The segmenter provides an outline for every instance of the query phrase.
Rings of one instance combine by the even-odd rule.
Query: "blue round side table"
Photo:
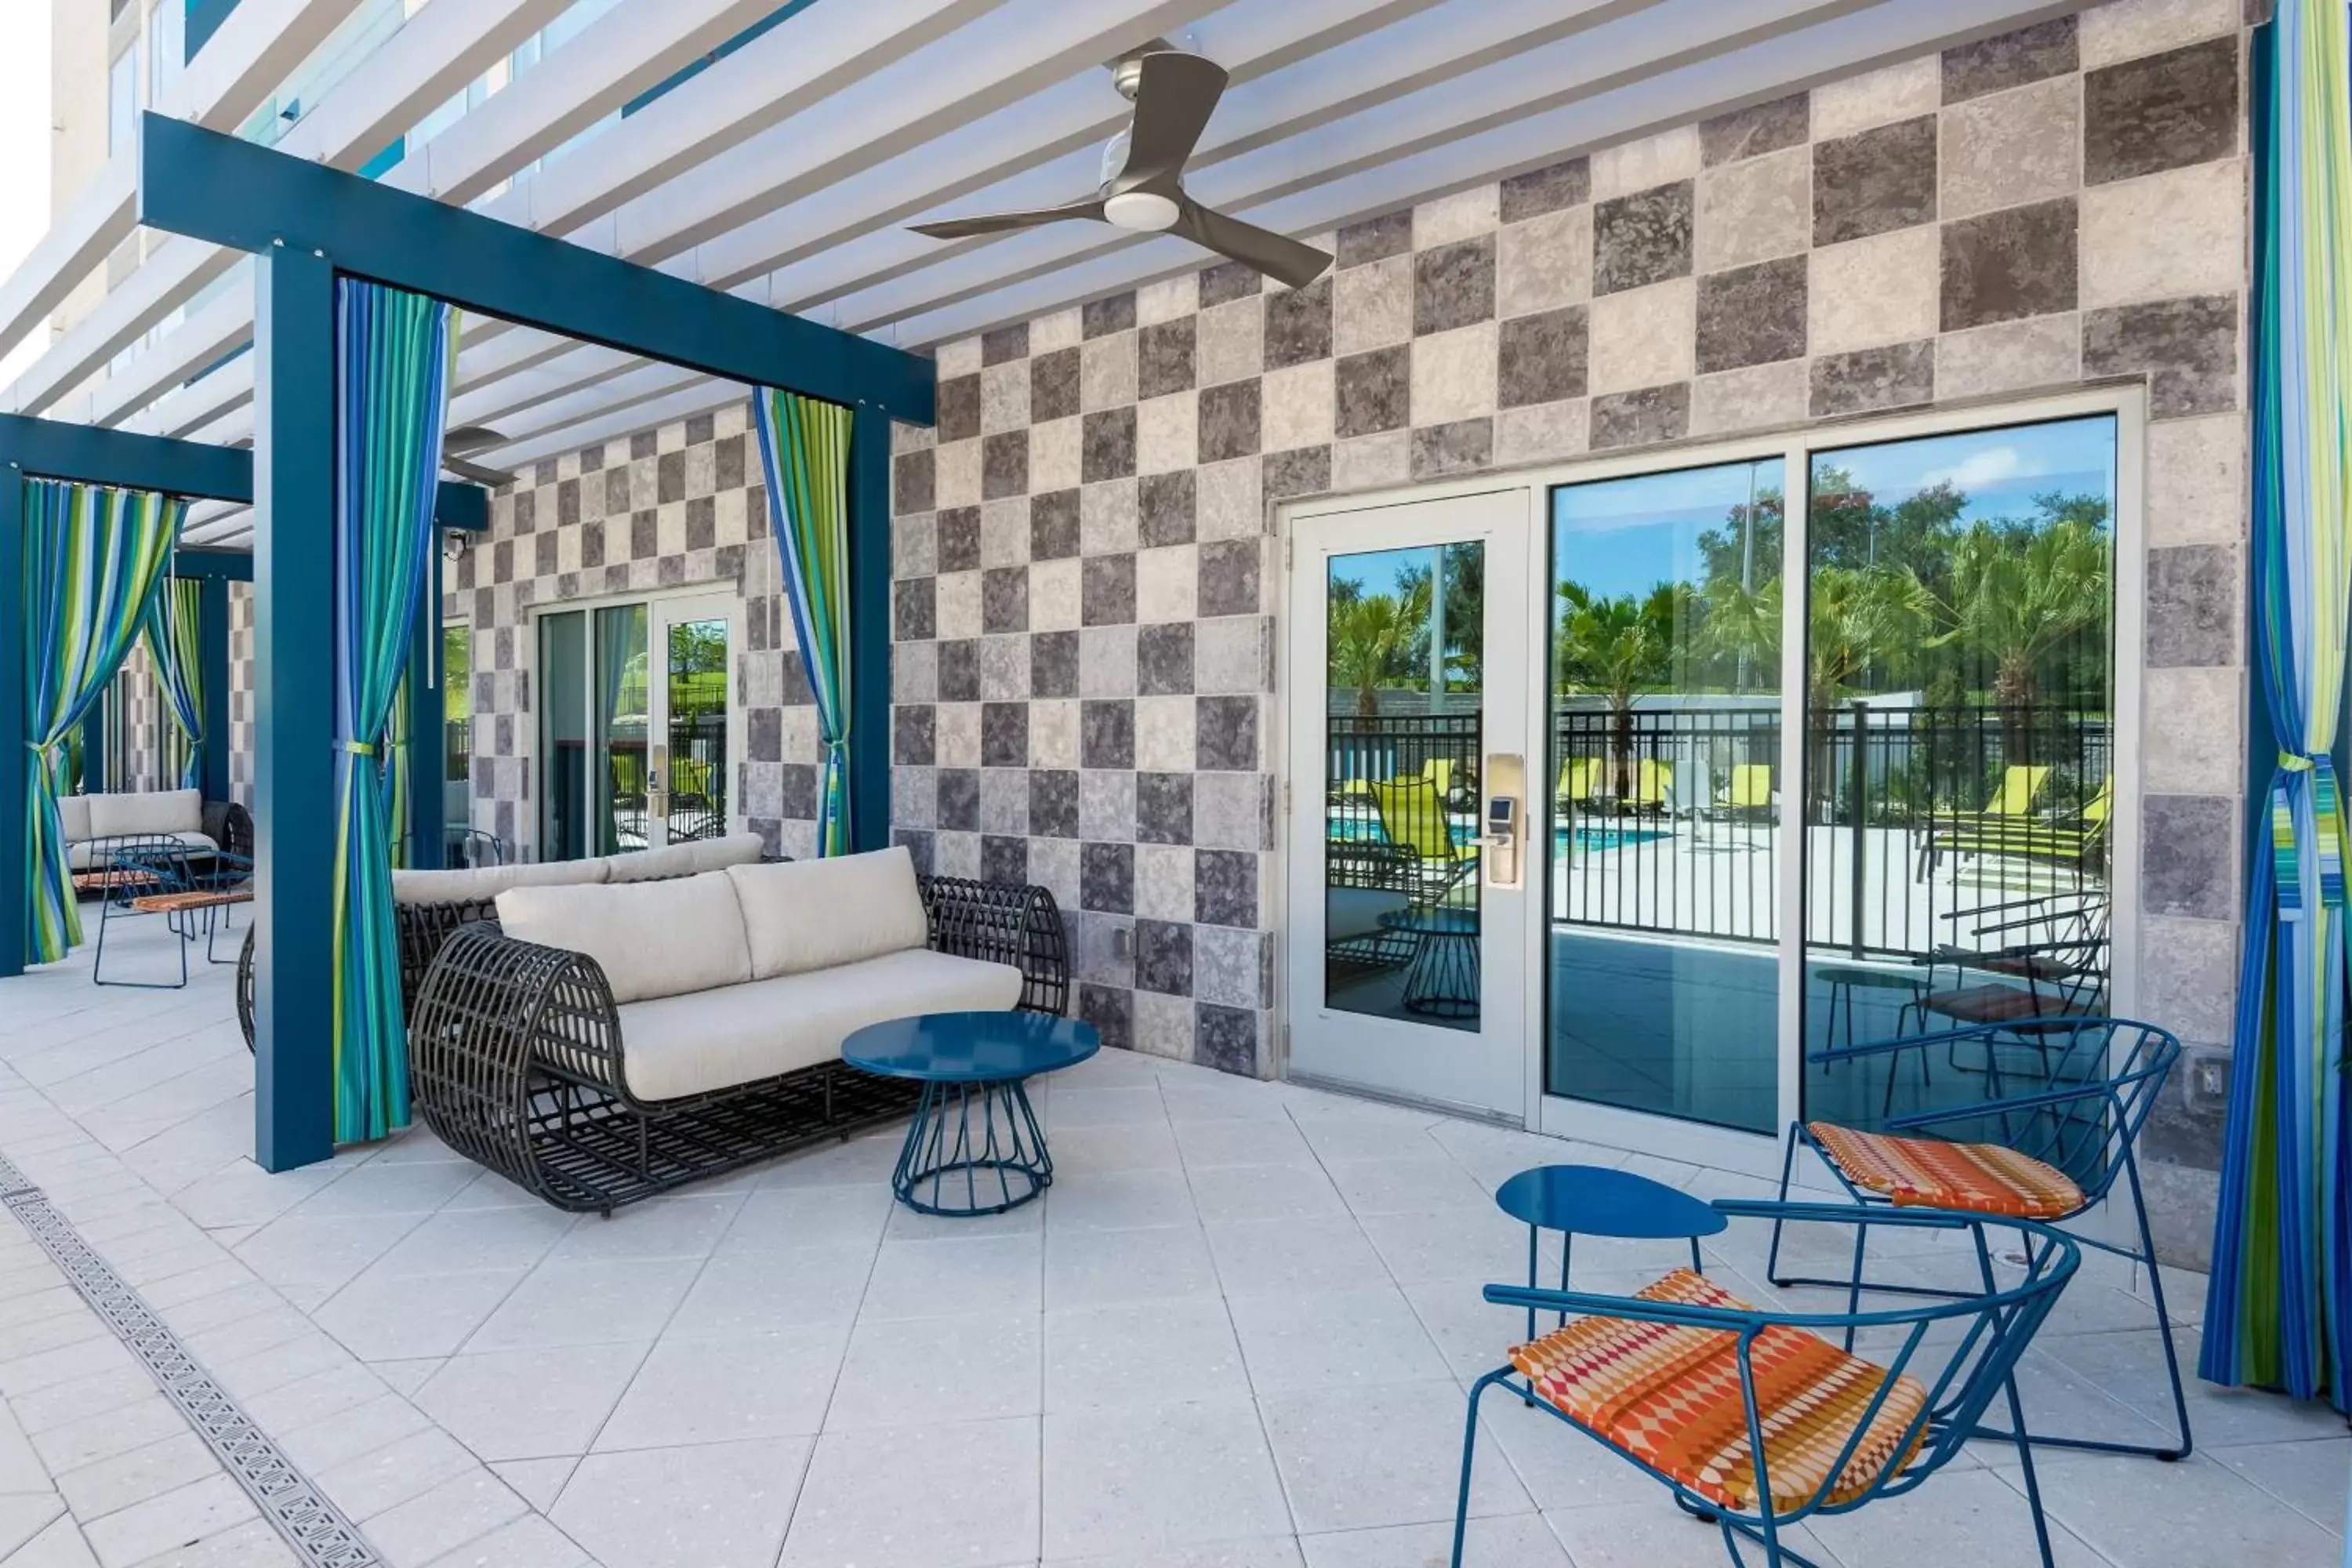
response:
[[[1557,1229],[1564,1235],[1559,1289],[1568,1290],[1574,1233],[1625,1239],[1688,1239],[1693,1271],[1703,1273],[1698,1238],[1726,1230],[1727,1218],[1704,1201],[1649,1178],[1608,1167],[1564,1163],[1529,1169],[1505,1181],[1495,1197],[1501,1211],[1528,1226],[1528,1286],[1538,1289],[1538,1241],[1542,1228]],[[1528,1309],[1527,1335],[1530,1342],[1536,1338],[1536,1309]]]
[[[891,1180],[896,1197],[919,1214],[972,1217],[1005,1212],[1036,1198],[1053,1182],[1052,1158],[1024,1089],[1028,1078],[1081,1063],[1099,1049],[1099,1034],[1092,1025],[1034,1012],[979,1011],[925,1015],[866,1026],[845,1038],[841,1054],[845,1065],[876,1075],[920,1080],[923,1089]]]

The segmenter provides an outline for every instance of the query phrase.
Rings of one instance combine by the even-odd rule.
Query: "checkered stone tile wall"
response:
[[[252,804],[255,748],[254,674],[254,598],[251,584],[231,582],[228,591],[230,626],[229,652],[230,789],[232,798],[250,808]]]
[[[537,853],[533,607],[703,585],[731,587],[743,605],[744,646],[735,655],[738,688],[746,714],[733,770],[731,813],[783,853],[806,855],[814,847],[816,737],[814,706],[777,592],[781,569],[768,538],[766,499],[746,405],[739,405],[549,460],[493,497],[488,531],[445,571],[444,615],[473,627],[475,718],[471,824],[499,836],[525,859]]]
[[[2174,832],[2167,823],[2236,810],[2243,448],[2240,327],[2246,227],[2240,19],[2235,0],[2126,0],[1517,174],[1320,236],[1338,258],[1329,276],[1293,291],[1223,263],[940,348],[937,429],[900,431],[896,456],[894,817],[899,835],[940,870],[1043,881],[1070,911],[1083,1011],[1118,1043],[1248,1072],[1270,1071],[1270,692],[1276,575],[1266,537],[1272,502],[1859,415],[2144,377],[2151,389],[2145,800],[2149,1003],[2197,1040],[2225,1041],[2233,981],[2233,834]]]

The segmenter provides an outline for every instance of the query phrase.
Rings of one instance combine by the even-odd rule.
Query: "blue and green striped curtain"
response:
[[[760,387],[754,394],[753,411],[765,479],[771,526],[782,562],[783,596],[791,607],[799,648],[814,698],[824,753],[819,781],[817,852],[821,857],[845,853],[849,847],[848,784],[851,668],[847,481],[853,412],[847,407],[787,392]]]
[[[57,799],[66,778],[68,739],[115,676],[140,633],[187,510],[186,501],[155,493],[29,479],[25,482],[24,581],[27,812],[26,833],[30,904],[26,960],[36,963],[58,961],[83,939]]]
[[[2200,1371],[2212,1382],[2273,1386],[2352,1410],[2352,1262],[2345,1236],[2352,1167],[2343,1041],[2346,1016],[2345,814],[2332,754],[2345,686],[2348,605],[2352,606],[2352,529],[2347,526],[2347,420],[2352,417],[2352,81],[2345,0],[2280,0],[2274,19],[2255,33],[2252,109],[2256,163],[2252,521],[2256,664],[2280,754],[2265,790],[2254,795],[2270,853],[2253,855],[2233,1047],[2233,1075]]]
[[[384,747],[432,546],[439,456],[457,343],[457,314],[445,302],[346,278],[338,281],[335,547],[335,788],[338,816],[333,903],[335,1132],[339,1142],[376,1139],[406,1123],[409,1114],[407,1064],[390,884],[392,837]]]
[[[204,710],[199,629],[202,611],[202,585],[198,581],[173,578],[163,581],[152,595],[142,631],[159,687],[175,726],[184,741],[186,753],[179,784],[183,789],[202,784]]]

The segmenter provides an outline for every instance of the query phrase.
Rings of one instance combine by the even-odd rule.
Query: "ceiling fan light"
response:
[[[1177,202],[1167,195],[1147,191],[1132,191],[1109,196],[1104,203],[1103,215],[1109,223],[1125,229],[1148,232],[1164,231],[1175,226],[1181,210]]]

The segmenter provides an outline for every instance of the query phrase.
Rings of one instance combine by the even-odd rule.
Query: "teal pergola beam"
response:
[[[932,424],[936,379],[930,361],[646,268],[151,112],[142,119],[138,215],[142,225],[254,253],[257,265],[256,589],[258,599],[257,868],[257,1162],[274,1171],[325,1158],[331,1152],[331,972],[327,950],[332,841],[329,826],[331,556],[327,531],[292,522],[330,516],[333,500],[334,281],[340,274],[439,299],[466,310],[740,383],[789,390],[855,408],[850,478],[853,601],[858,607],[851,722],[856,842],[864,847],[887,839],[889,420]]]

